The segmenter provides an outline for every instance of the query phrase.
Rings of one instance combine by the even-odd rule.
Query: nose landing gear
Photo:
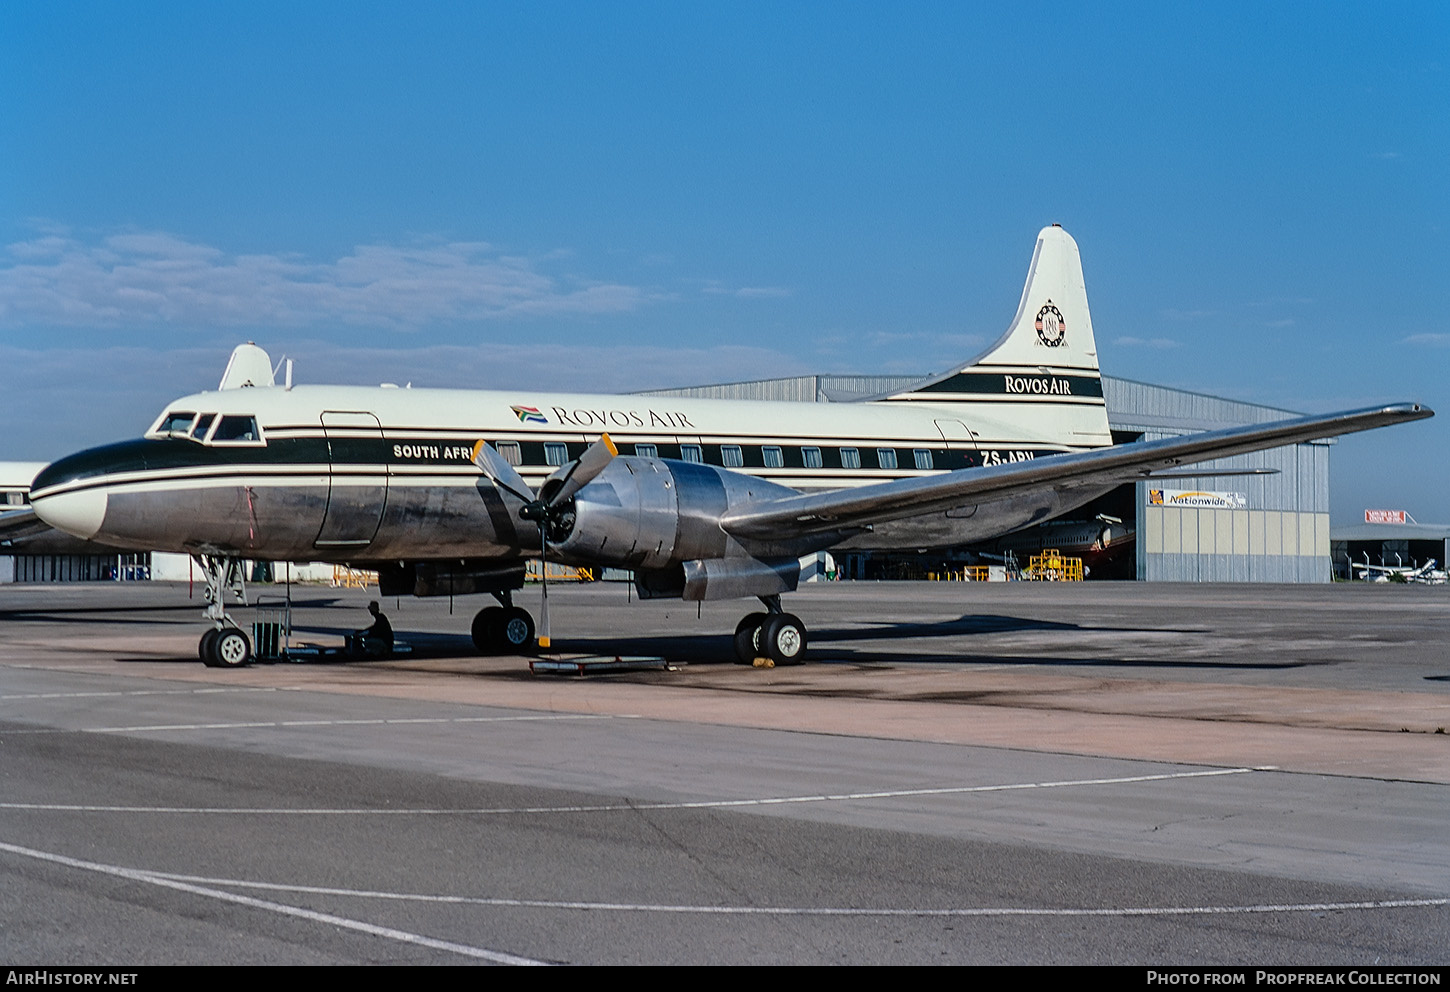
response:
[[[252,660],[252,645],[247,633],[225,612],[224,597],[229,590],[244,606],[247,602],[245,584],[241,560],[235,557],[204,555],[194,555],[194,559],[201,567],[206,585],[204,595],[209,605],[203,615],[215,624],[201,636],[198,649],[201,661],[208,667],[240,668]]]

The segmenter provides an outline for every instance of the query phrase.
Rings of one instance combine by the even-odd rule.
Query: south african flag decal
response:
[[[537,408],[517,405],[512,405],[511,409],[516,415],[521,423],[534,423],[547,424],[548,420]]]

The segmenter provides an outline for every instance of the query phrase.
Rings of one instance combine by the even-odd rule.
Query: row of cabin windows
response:
[[[633,445],[633,454],[643,457],[662,457],[667,457],[698,464],[711,464],[729,468],[876,469],[895,470],[901,466],[898,449],[891,447],[876,448],[760,445],[722,445],[637,443]],[[969,463],[967,452],[936,449],[915,448],[911,449],[911,464],[918,470],[967,467]],[[544,441],[542,445],[543,464],[558,467],[581,455],[586,445]],[[526,459],[524,447],[517,441],[499,441],[495,446],[510,465],[538,464],[536,442],[523,442],[527,447],[534,448],[533,457]],[[630,445],[620,445],[622,451]]]

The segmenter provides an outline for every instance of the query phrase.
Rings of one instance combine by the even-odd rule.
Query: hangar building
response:
[[[1328,582],[1331,578],[1329,510],[1329,450],[1332,440],[1290,446],[1207,463],[1200,467],[1227,470],[1272,469],[1276,474],[1186,478],[1134,483],[1077,512],[1085,519],[1103,511],[1136,523],[1136,578],[1149,581],[1251,582]],[[1101,380],[1114,441],[1148,440],[1299,416],[1295,412],[1103,375]],[[650,391],[647,395],[810,402],[844,402],[882,394],[919,382],[923,376],[806,375],[796,377]]]
[[[1341,578],[1358,577],[1350,567],[1352,563],[1397,567],[1416,567],[1433,558],[1442,569],[1450,558],[1450,525],[1407,523],[1365,523],[1333,528],[1331,532],[1331,551],[1334,573]]]

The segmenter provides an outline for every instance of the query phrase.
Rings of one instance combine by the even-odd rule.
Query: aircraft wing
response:
[[[0,515],[0,546],[14,540],[47,532],[53,529],[39,518],[33,509],[27,507],[23,509],[7,511]]]
[[[781,498],[744,505],[726,513],[720,523],[726,532],[741,538],[782,539],[824,531],[839,531],[1007,498],[1035,490],[1097,488],[1148,478],[1158,470],[1431,417],[1434,411],[1417,404],[1402,404],[1225,429],[1185,436],[1113,446],[1087,452],[1060,454],[1004,465],[960,470],[935,476],[911,478],[855,488]]]

